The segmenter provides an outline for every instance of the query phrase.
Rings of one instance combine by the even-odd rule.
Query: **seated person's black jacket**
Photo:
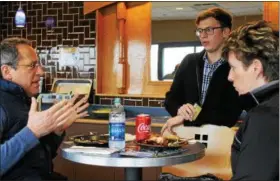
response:
[[[248,113],[236,134],[233,141],[231,156],[231,160],[233,175],[232,180],[279,180],[279,81],[274,81],[261,87],[246,95],[242,96],[242,105]]]
[[[57,136],[54,132],[39,139],[40,144],[39,144],[28,152],[27,152],[25,156],[21,159],[2,176],[0,180],[42,180],[51,177],[53,169],[52,159],[58,154],[56,152],[62,141],[65,133],[61,136]],[[2,136],[0,140],[2,144],[3,143],[8,140],[27,125],[28,117],[28,113],[30,109],[31,99],[27,96],[22,88],[15,84],[9,81],[1,80],[7,83],[3,85],[0,90],[0,103],[1,107],[5,110],[7,118],[7,123],[5,123],[5,126],[2,131],[3,131]]]
[[[214,73],[210,82],[203,106],[202,105],[202,110],[195,121],[192,122],[188,121],[184,121],[184,126],[200,126],[204,124],[208,124],[221,125],[230,127],[234,125],[242,111],[238,94],[235,90],[231,82],[229,82],[227,78],[229,73],[230,68],[228,63],[225,62],[221,65],[220,65]],[[206,51],[203,51],[199,53],[190,54],[185,57],[181,63],[177,71],[174,79],[170,89],[166,94],[165,103],[165,109],[169,112],[171,116],[176,116],[178,110],[183,104],[190,103],[190,104],[199,103],[201,95],[204,64],[203,56]]]

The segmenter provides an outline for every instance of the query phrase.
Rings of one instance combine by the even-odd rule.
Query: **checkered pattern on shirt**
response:
[[[204,63],[203,80],[202,85],[201,96],[200,105],[203,105],[208,88],[209,85],[213,74],[216,70],[224,61],[224,60],[225,59],[221,58],[216,62],[214,64],[210,64],[208,61],[206,53],[205,53],[203,57]]]

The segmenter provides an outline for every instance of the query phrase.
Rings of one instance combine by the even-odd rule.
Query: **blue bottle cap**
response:
[[[121,103],[121,99],[119,98],[115,98],[114,100],[114,104],[118,104],[116,103],[120,104]]]

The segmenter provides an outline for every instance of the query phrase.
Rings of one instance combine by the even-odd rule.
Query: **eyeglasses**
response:
[[[31,69],[34,69],[39,67],[42,68],[42,65],[38,62],[32,62],[32,63],[24,65],[25,64],[21,65],[19,64],[16,66],[22,66],[27,67]]]
[[[195,33],[197,34],[195,35],[199,37],[204,31],[207,35],[213,35],[214,34],[214,30],[216,29],[223,28],[225,27],[208,27],[204,29],[200,28],[196,29]]]

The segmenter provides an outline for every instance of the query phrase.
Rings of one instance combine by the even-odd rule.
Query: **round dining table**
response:
[[[179,153],[175,155],[155,157],[144,158],[132,157],[123,156],[118,152],[109,155],[93,154],[87,154],[80,152],[69,152],[64,149],[66,147],[62,147],[62,158],[78,163],[97,166],[110,167],[120,167],[124,168],[125,172],[125,180],[131,181],[132,180],[142,180],[142,169],[145,167],[159,167],[163,166],[181,164],[189,162],[195,161],[204,157],[205,153],[205,146],[201,143],[197,142],[197,143],[186,145],[186,151]]]

